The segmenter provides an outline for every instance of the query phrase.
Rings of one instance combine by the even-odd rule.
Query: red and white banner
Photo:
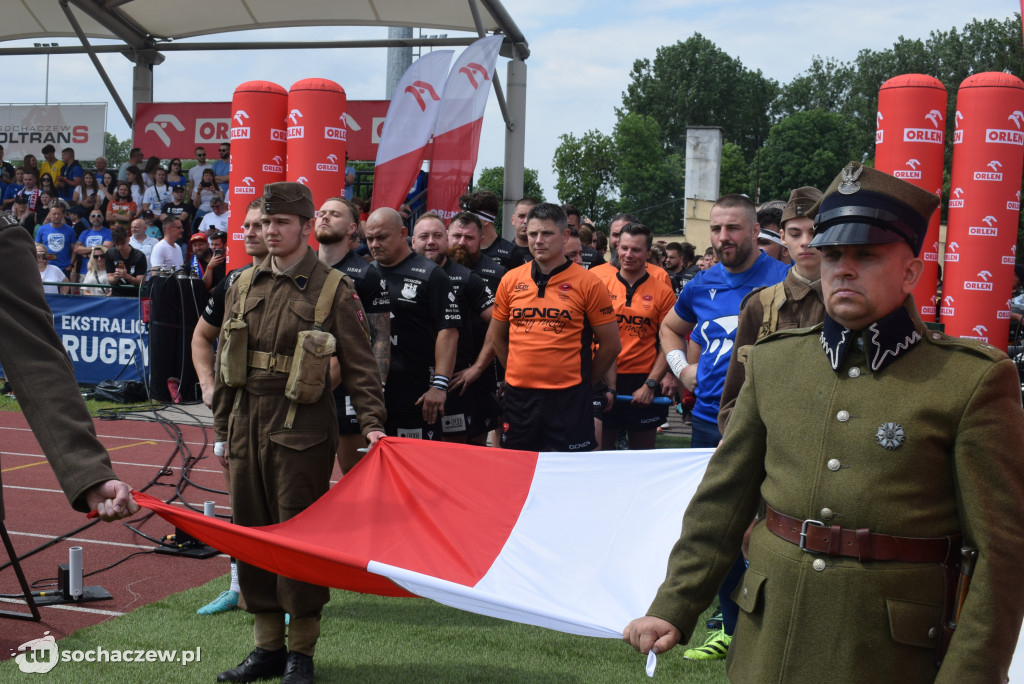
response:
[[[146,155],[156,155],[164,159],[174,158],[193,159],[195,146],[202,145],[215,154],[212,148],[221,142],[228,142],[232,113],[230,102],[179,103],[137,103],[132,145],[141,148]],[[375,101],[348,101],[346,114],[348,154],[351,160],[374,160],[377,155],[377,149],[389,102]]]
[[[1013,268],[1016,258],[1017,227],[1020,210],[1022,169],[1024,165],[1024,83],[1014,75],[998,72],[985,72],[966,78],[958,89],[942,295],[940,314],[948,334],[979,339],[1005,350],[1008,346],[1010,315],[1008,303],[1013,287]]]
[[[619,639],[627,622],[645,613],[665,575],[668,556],[679,534],[683,513],[698,484],[713,450],[702,449],[565,453],[537,453],[387,437],[315,504],[288,522],[260,528],[243,528],[135,493],[137,500],[180,528],[225,553],[278,574],[320,585],[386,596],[422,596],[463,610],[577,634]]]
[[[421,168],[426,152],[426,147],[433,132],[439,111],[443,86],[454,50],[439,50],[423,56],[410,66],[397,84],[386,118],[377,152],[374,178],[372,210],[382,207],[398,208],[405,200]]]
[[[876,169],[895,176],[941,197],[944,167],[945,117],[947,109],[947,94],[942,82],[931,76],[920,74],[905,74],[888,80],[882,85],[879,93],[876,135]],[[937,314],[936,291],[938,285],[940,216],[938,211],[933,214],[920,256],[924,264],[923,273],[913,293],[922,320],[934,322]]]
[[[430,161],[427,204],[428,210],[449,219],[459,212],[458,198],[467,191],[478,156],[482,121],[500,46],[505,37],[499,35],[482,38],[465,49],[453,67],[446,82],[435,132]]]
[[[60,150],[66,147],[74,148],[78,161],[89,164],[96,157],[104,154],[104,135],[106,119],[106,104],[53,104],[49,105],[12,104],[0,106],[0,143],[4,148],[4,158],[8,161],[19,159],[28,154],[40,156],[40,149],[47,144],[53,144],[60,158]]]

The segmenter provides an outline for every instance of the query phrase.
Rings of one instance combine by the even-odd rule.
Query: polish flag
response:
[[[287,522],[260,528],[241,527],[136,493],[136,500],[186,532],[229,555],[278,574],[320,585],[386,596],[421,596],[467,611],[580,635],[619,638],[629,620],[644,615],[665,576],[668,555],[679,535],[683,513],[700,480],[713,449],[699,449],[570,453],[537,453],[389,437],[382,440],[348,475],[305,511]]]
[[[372,210],[382,207],[398,208],[406,199],[425,158],[426,148],[434,129],[440,109],[443,86],[454,51],[450,50],[438,50],[427,54],[417,60],[407,70],[396,87],[382,129],[374,174]]]
[[[446,82],[432,147],[427,200],[428,211],[434,212],[447,220],[459,212],[458,198],[467,191],[478,156],[482,121],[500,47],[504,37],[497,35],[483,38],[468,46],[455,63]]]

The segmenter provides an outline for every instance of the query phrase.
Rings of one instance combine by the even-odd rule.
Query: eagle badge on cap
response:
[[[846,195],[853,194],[860,190],[861,186],[858,180],[863,171],[863,167],[854,168],[854,164],[851,163],[841,171],[842,180],[837,189],[838,193]]]
[[[886,449],[891,450],[898,448],[903,443],[905,436],[904,429],[899,423],[887,422],[880,426],[877,431],[876,436],[878,443]]]

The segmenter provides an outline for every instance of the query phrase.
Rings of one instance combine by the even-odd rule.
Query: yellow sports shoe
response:
[[[732,639],[732,635],[725,635],[724,628],[710,634],[702,646],[697,648],[689,649],[684,652],[683,657],[690,660],[712,660],[725,659]]]

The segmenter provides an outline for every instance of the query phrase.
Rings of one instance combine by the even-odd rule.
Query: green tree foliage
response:
[[[640,220],[655,232],[667,232],[682,226],[682,213],[683,181],[682,164],[679,155],[665,150],[659,125],[652,117],[635,114],[625,114],[619,119],[613,134],[615,150],[615,175],[620,197],[620,209],[637,215]]]
[[[751,167],[744,158],[742,150],[734,143],[724,142],[722,147],[720,178],[720,194],[743,194],[753,197]]]
[[[577,139],[572,133],[560,135],[561,141],[554,153],[553,169],[557,177],[556,191],[561,202],[575,205],[583,214],[599,224],[607,223],[617,211],[618,204],[615,170],[615,143],[611,137],[593,129]]]
[[[127,138],[121,142],[113,133],[104,132],[104,156],[107,158],[108,166],[116,170],[119,166],[129,160],[131,145],[131,139]]]
[[[808,185],[824,190],[843,166],[852,159],[860,159],[858,155],[860,132],[857,127],[840,114],[816,109],[809,111],[796,113],[773,126],[760,157],[760,184],[759,201],[770,199],[786,199],[793,188]]]
[[[504,167],[495,166],[482,169],[476,184],[476,190],[488,190],[495,194],[499,199],[503,197],[504,187]],[[538,179],[538,173],[536,169],[526,168],[524,172],[524,197],[530,197],[540,202],[546,201]],[[502,221],[503,209],[499,207],[499,211],[495,224],[499,227],[503,225]]]
[[[751,71],[698,32],[683,42],[658,48],[654,60],[643,59],[634,62],[630,82],[623,96],[623,108],[618,112],[620,117],[629,113],[651,116],[660,126],[667,150],[685,156],[686,126],[699,125],[722,126],[725,140],[736,143],[743,151],[746,158],[751,158],[767,136],[770,124],[769,113],[778,91],[778,83],[764,76],[760,70]]]

